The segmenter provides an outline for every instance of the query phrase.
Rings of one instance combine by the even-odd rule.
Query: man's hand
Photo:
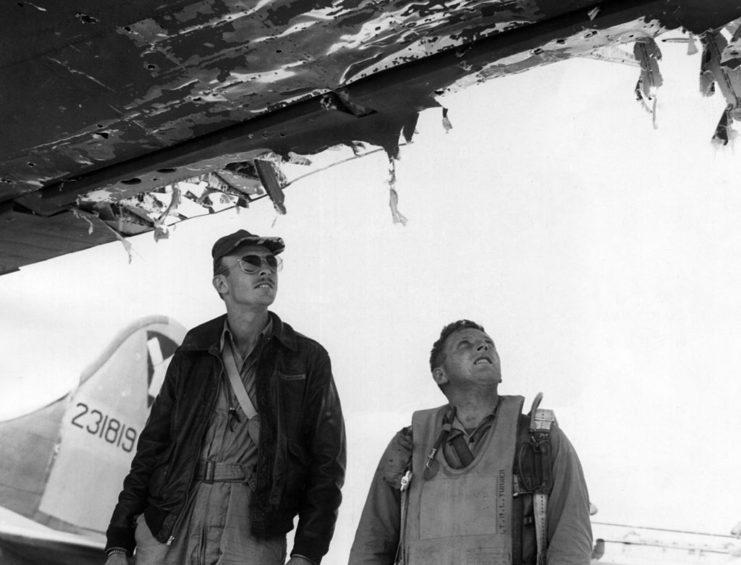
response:
[[[285,565],[313,565],[313,563],[309,560],[303,557],[299,556],[292,556]]]
[[[130,561],[126,555],[121,553],[112,553],[105,561],[105,565],[129,565]]]

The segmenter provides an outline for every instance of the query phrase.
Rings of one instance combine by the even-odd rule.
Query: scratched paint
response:
[[[116,32],[130,38],[134,42],[136,46],[148,48],[160,41],[165,40],[168,36],[167,31],[153,19],[147,17],[147,19],[132,23],[116,28]]]
[[[629,45],[639,39],[652,37],[665,31],[657,21],[637,20],[612,27],[608,32],[594,32],[586,30],[574,35],[549,41],[543,44],[535,51],[526,51],[492,61],[481,69],[453,83],[446,89],[447,93],[457,92],[475,84],[513,73],[522,72],[534,67],[555,62],[577,56],[595,56],[600,59],[601,50],[606,47],[620,45]],[[632,58],[632,54],[626,55]]]
[[[610,57],[606,50],[683,25],[702,34],[708,21],[725,14],[714,26],[730,25],[704,72],[704,84],[717,83],[732,108],[725,121],[741,118],[737,95],[741,87],[741,40],[733,38],[741,8],[731,0],[719,0],[714,11],[703,11],[685,0],[667,0],[647,22],[639,13],[604,25],[610,6],[596,7],[592,0],[461,0],[452,3],[435,0],[258,0],[201,0],[178,3],[174,9],[141,3],[122,4],[105,22],[91,6],[80,5],[69,22],[46,7],[51,0],[36,0],[25,10],[59,24],[57,34],[12,36],[13,23],[23,24],[25,20],[6,20],[7,36],[27,47],[10,51],[0,65],[0,120],[10,133],[0,140],[0,203],[45,189],[56,196],[75,184],[74,179],[190,141],[286,107],[383,76],[384,71],[442,53],[456,53],[456,58],[434,80],[413,82],[412,88],[383,99],[356,100],[346,95],[343,103],[326,109],[338,125],[334,133],[307,134],[281,149],[310,155],[338,142],[349,146],[361,142],[382,146],[391,157],[397,153],[400,130],[412,131],[419,110],[436,105],[435,95],[575,56]],[[233,164],[223,155],[176,167],[172,173],[157,173],[158,167],[102,182],[110,202],[191,178],[205,178]],[[467,48],[475,41],[508,36],[555,17],[582,18],[570,33],[533,42],[533,46],[482,60],[471,60]],[[357,106],[384,119],[346,121],[334,114],[356,115]],[[276,149],[285,131],[270,129],[272,147],[259,148],[262,153]],[[219,183],[250,183],[232,170]],[[75,206],[74,196],[62,206]],[[676,13],[689,18],[679,23]],[[38,208],[37,213],[58,213]],[[32,210],[35,201],[24,200]]]
[[[129,159],[146,150],[165,147],[217,129],[218,125],[258,115],[279,104],[293,103],[407,62],[462,45],[466,41],[527,25],[543,17],[546,2],[484,1],[461,1],[451,8],[440,2],[395,2],[383,5],[373,2],[314,2],[281,0],[250,5],[244,2],[206,0],[187,4],[175,12],[163,12],[115,27],[116,54],[126,48],[131,55],[138,54],[139,64],[147,79],[135,83],[113,84],[97,77],[99,64],[88,68],[74,68],[63,56],[54,56],[60,68],[107,91],[112,103],[100,109],[91,121],[80,120],[80,129],[67,131],[53,142],[56,151],[64,153],[64,146],[88,153],[89,161]],[[96,128],[92,121],[112,123],[119,135],[90,143]],[[77,173],[81,159],[63,161],[70,174]],[[49,145],[50,141],[36,142],[30,151]],[[45,118],[54,122],[53,112]],[[123,90],[126,97],[115,96]]]
[[[298,71],[292,70],[286,67],[275,69],[268,73],[241,73],[233,71],[229,74],[239,82],[244,83],[250,81],[254,81],[259,83],[274,84],[292,77],[296,75]],[[290,65],[295,67],[298,65]]]
[[[203,1],[186,6],[179,11],[174,13],[172,17],[180,23],[188,23],[196,19],[201,15],[209,16],[213,11],[215,2],[211,1]]]

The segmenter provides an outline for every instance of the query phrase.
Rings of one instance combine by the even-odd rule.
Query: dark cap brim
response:
[[[218,262],[221,258],[234,252],[240,247],[247,245],[263,246],[276,255],[281,253],[285,248],[285,244],[282,238],[278,237],[267,237],[249,233],[248,231],[242,229],[218,239],[213,246],[212,251],[212,256],[215,268]]]

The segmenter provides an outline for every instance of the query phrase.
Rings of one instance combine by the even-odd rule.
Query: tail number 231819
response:
[[[72,425],[81,429],[94,436],[102,439],[108,443],[119,447],[126,452],[131,452],[135,444],[138,435],[135,429],[108,415],[81,402],[76,403],[77,412],[71,421]]]

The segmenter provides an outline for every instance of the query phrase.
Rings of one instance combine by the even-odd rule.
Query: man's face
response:
[[[440,366],[433,371],[433,376],[438,384],[450,384],[454,386],[481,385],[496,385],[501,382],[501,375],[500,360],[493,341],[486,333],[474,328],[463,328],[448,336],[443,350],[445,355],[444,359]]]
[[[222,267],[229,267],[228,272],[216,276],[223,277],[225,292],[221,291],[225,301],[244,306],[270,306],[276,298],[278,286],[278,274],[277,269],[270,267],[265,258],[273,256],[272,252],[264,246],[247,245],[239,248],[222,259]],[[261,259],[257,267],[255,256]]]

